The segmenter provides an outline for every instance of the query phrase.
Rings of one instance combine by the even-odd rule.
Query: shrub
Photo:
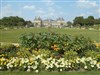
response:
[[[9,44],[5,44],[7,45],[0,45],[0,57],[7,57],[7,58],[11,57],[15,57],[16,55],[17,50],[18,52],[18,47],[14,46],[16,45]]]
[[[64,54],[64,58],[68,59],[69,61],[70,59],[75,60],[78,56],[78,55],[76,51],[70,50],[71,51],[66,51]]]
[[[44,32],[46,33],[31,34],[33,33],[27,34],[22,35],[20,39],[21,39],[21,46],[26,48],[30,48],[30,50],[41,50],[39,49],[45,50],[43,49],[48,50],[50,50],[54,52],[56,53],[54,54],[64,54],[65,51],[69,51],[72,50],[77,52],[80,57],[84,56],[86,51],[91,50],[95,50],[97,49],[96,46],[92,40],[88,38],[83,37],[82,35],[80,36],[74,36],[74,37],[69,35],[63,34],[48,33]]]
[[[27,56],[27,58],[31,56],[33,54],[29,51],[31,50],[28,48],[21,47],[20,49],[19,47],[19,51],[17,51],[16,55],[17,53],[17,57],[21,57],[26,58]]]
[[[39,55],[43,55],[44,58],[47,58],[51,56],[51,51],[49,50],[41,49],[37,51],[33,50],[33,52],[32,53],[37,56]]]
[[[94,51],[95,50],[90,50],[86,52],[85,53],[86,58],[87,57],[91,57],[97,59],[95,60],[100,61],[100,52]]]
[[[91,50],[96,50],[96,46],[95,45],[92,41],[91,39],[83,37],[84,36],[77,36],[72,40],[74,41],[70,44],[68,46],[67,50],[73,50],[77,52],[79,56],[84,56],[86,51]]]

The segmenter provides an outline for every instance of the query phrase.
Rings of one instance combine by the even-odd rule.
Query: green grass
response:
[[[42,72],[38,73],[30,72],[24,72],[20,71],[19,73],[19,71],[17,72],[3,71],[2,72],[1,70],[0,75],[100,75],[100,71],[94,71],[80,72]]]
[[[47,32],[51,31],[61,34],[66,34],[74,36],[77,35],[83,35],[83,36],[91,38],[91,39],[96,41],[99,42],[100,42],[100,38],[99,40],[100,36],[100,31],[98,30],[92,30],[84,29],[86,30],[78,29],[64,29],[54,28],[50,29],[46,28],[27,28],[23,29],[7,29],[9,30],[0,29],[0,33],[1,39],[0,37],[0,42],[19,42],[19,38],[21,34],[32,32],[33,33],[43,32]]]

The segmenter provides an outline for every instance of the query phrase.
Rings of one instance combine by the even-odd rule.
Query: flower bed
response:
[[[100,44],[95,42],[88,38],[86,38],[82,36],[77,36],[75,37],[61,34],[49,33],[41,33],[37,34],[26,34],[21,36],[21,43],[16,45],[1,45],[0,48],[0,71],[11,70],[29,71],[33,71],[37,73],[44,70],[51,71],[71,71],[76,70],[74,71],[87,70],[100,70]]]
[[[24,58],[14,57],[9,59],[1,58],[0,59],[0,70],[13,70],[28,71],[33,71],[37,72],[45,70],[50,71],[67,71],[76,70],[76,71],[81,69],[86,70],[100,70],[100,61],[99,63],[96,59],[89,57],[85,58],[87,57],[77,58],[73,60],[69,59],[71,60],[64,59],[66,58],[61,58],[57,59],[52,57],[47,58],[43,58],[45,57],[45,55],[41,55],[43,54],[37,56],[33,55],[32,56],[28,58]]]

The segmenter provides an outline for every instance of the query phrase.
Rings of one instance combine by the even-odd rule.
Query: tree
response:
[[[25,21],[25,23],[26,27],[30,27],[34,25],[33,24],[31,21]]]
[[[68,21],[67,24],[67,26],[71,28],[73,24],[72,22]]]
[[[26,25],[25,24],[25,20],[23,18],[16,16],[12,16],[8,17],[3,17],[1,20],[1,24],[0,25],[7,27],[22,26]]]
[[[87,26],[85,27],[89,26],[93,26],[95,24],[100,24],[100,18],[98,19],[96,19],[92,16],[88,16],[87,18],[83,18],[83,16],[78,16],[80,17],[75,17],[75,19],[73,21],[75,26],[78,25],[83,26]]]
[[[96,19],[95,20],[95,24],[98,25],[100,24],[100,18]]]
[[[94,22],[94,17],[92,16],[88,16],[87,21],[88,23],[87,24],[91,26],[92,25],[94,25],[95,21]]]
[[[83,16],[78,16],[80,17],[75,17],[74,21],[73,19],[74,25],[78,25],[83,26],[84,24],[84,20]]]

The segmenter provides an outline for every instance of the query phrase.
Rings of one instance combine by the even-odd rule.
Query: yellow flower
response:
[[[2,61],[0,65],[3,65],[3,63]]]
[[[96,47],[99,48],[100,47],[100,43],[95,43]]]
[[[17,55],[20,55],[20,52],[17,52]]]
[[[4,65],[6,65],[6,62],[4,62]]]

